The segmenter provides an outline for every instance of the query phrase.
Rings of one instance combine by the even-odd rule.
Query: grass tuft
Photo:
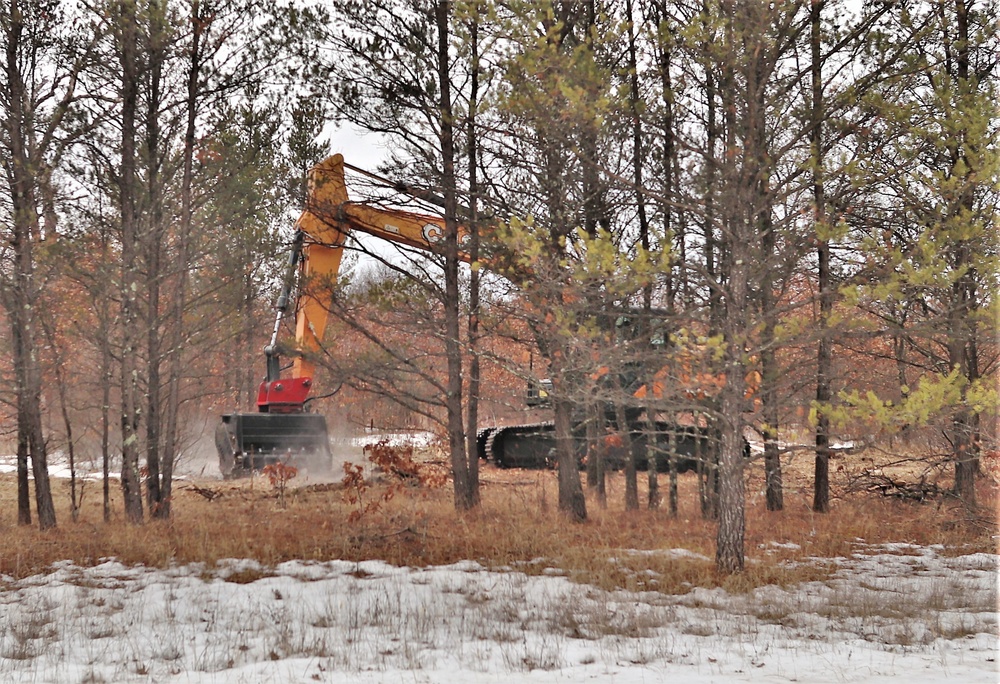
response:
[[[0,550],[0,575],[21,578],[42,571],[61,559],[89,566],[111,557],[124,563],[163,567],[179,563],[203,563],[208,574],[224,559],[253,559],[260,567],[230,571],[226,581],[244,583],[267,577],[275,564],[294,559],[310,561],[380,559],[399,566],[441,565],[472,559],[491,569],[512,568],[531,574],[560,572],[572,580],[601,588],[681,594],[698,587],[721,587],[732,593],[747,593],[766,585],[784,586],[827,579],[836,568],[828,559],[851,556],[860,546],[896,542],[943,545],[945,553],[996,552],[996,491],[991,482],[981,482],[981,506],[972,517],[953,500],[920,505],[865,493],[835,492],[833,510],[824,516],[811,512],[808,481],[786,476],[785,511],[767,512],[759,492],[763,476],[753,466],[748,475],[746,526],[747,570],[731,577],[718,574],[714,566],[715,521],[701,519],[695,476],[680,475],[680,508],[675,518],[665,510],[622,511],[624,485],[620,473],[609,476],[607,510],[588,498],[589,521],[571,525],[549,503],[557,500],[555,472],[501,471],[485,465],[482,472],[482,504],[478,510],[460,514],[453,507],[450,488],[404,488],[375,510],[348,523],[353,507],[340,486],[304,483],[279,502],[271,492],[253,481],[208,483],[220,495],[210,500],[191,487],[175,486],[173,519],[129,526],[120,515],[105,524],[97,497],[86,500],[78,523],[69,522],[67,501],[61,500],[60,526],[46,532],[1,520],[7,541]],[[14,516],[17,487],[13,475],[0,476],[0,510]],[[530,667],[545,667],[547,659],[540,656]]]

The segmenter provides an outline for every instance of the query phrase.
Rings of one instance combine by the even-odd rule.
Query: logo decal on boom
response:
[[[436,245],[442,242],[444,238],[444,227],[440,225],[432,223],[426,223],[422,230],[422,235],[425,241],[432,245]],[[471,234],[459,235],[458,243],[460,248],[466,248],[471,240]]]
[[[429,223],[424,225],[422,232],[424,239],[429,243],[436,244],[442,241],[444,229],[437,224]]]

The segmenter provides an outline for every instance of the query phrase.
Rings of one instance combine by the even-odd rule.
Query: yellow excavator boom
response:
[[[443,217],[395,209],[388,209],[351,201],[346,189],[344,157],[336,153],[311,169],[308,180],[307,206],[296,222],[296,228],[308,236],[303,248],[302,275],[306,282],[322,279],[333,280],[339,271],[345,238],[352,231],[363,232],[389,241],[432,252],[437,250],[445,235],[445,221]],[[311,377],[315,366],[308,357],[320,349],[327,322],[330,302],[330,288],[308,288],[300,294],[295,337],[302,353],[293,361],[292,378]],[[463,226],[459,226],[459,245],[464,244],[469,234]],[[467,260],[463,253],[460,258]]]

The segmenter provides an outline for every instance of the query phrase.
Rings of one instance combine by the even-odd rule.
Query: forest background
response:
[[[259,381],[283,252],[306,199],[305,172],[329,153],[323,134],[331,121],[380,134],[379,175],[435,195],[448,228],[439,254],[348,243],[368,264],[306,287],[333,288],[332,326],[320,355],[317,385],[332,393],[317,405],[341,429],[417,427],[439,432],[449,456],[457,509],[479,503],[476,428],[519,419],[525,383],[548,378],[559,453],[559,508],[576,521],[588,517],[571,436],[577,413],[632,412],[710,427],[718,436],[717,498],[705,513],[718,518],[716,564],[725,573],[744,567],[745,436],[762,442],[769,510],[783,507],[781,468],[791,458],[814,458],[813,508],[828,513],[831,445],[836,441],[920,462],[926,473],[947,473],[956,499],[973,509],[984,459],[996,458],[998,275],[997,6],[959,0],[874,3],[618,0],[579,2],[390,0],[270,3],[256,0],[63,2],[11,0],[2,7],[0,255],[0,297],[6,317],[6,438],[18,461],[18,521],[44,528],[57,524],[47,469],[52,452],[104,471],[104,517],[110,518],[112,473],[119,475],[126,521],[170,517],[175,468],[225,411],[249,409]],[[407,196],[371,186],[367,200],[399,206]],[[625,507],[639,507],[635,471],[628,471]],[[656,472],[650,469],[647,506],[661,504]],[[622,380],[628,373],[651,390],[635,396]],[[593,420],[592,441],[604,440],[607,426]],[[588,487],[601,492],[602,474],[589,471]],[[459,245],[460,223],[471,237]]]

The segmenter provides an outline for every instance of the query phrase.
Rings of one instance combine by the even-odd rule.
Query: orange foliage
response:
[[[370,463],[384,473],[390,480],[388,485],[373,499],[365,502],[365,497],[371,489],[364,475],[364,467],[348,462],[344,464],[345,476],[342,481],[345,492],[344,497],[346,502],[357,506],[348,516],[348,522],[357,522],[367,514],[376,512],[405,487],[419,487],[434,489],[442,486],[448,481],[448,471],[416,463],[413,459],[414,450],[412,445],[402,446],[393,446],[386,440],[381,440],[376,443],[364,446],[364,450]]]
[[[262,471],[263,475],[267,478],[272,487],[278,491],[280,504],[284,506],[285,500],[284,496],[289,481],[297,477],[298,471],[295,467],[279,461],[275,463],[266,465]]]

